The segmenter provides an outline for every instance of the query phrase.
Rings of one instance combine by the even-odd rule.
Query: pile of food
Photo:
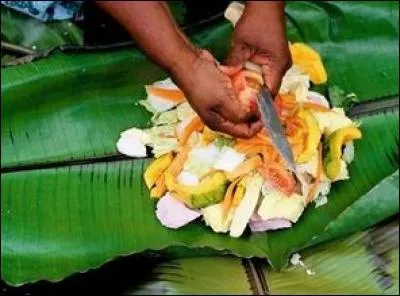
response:
[[[157,199],[155,213],[161,224],[169,228],[180,228],[193,221],[202,219],[214,232],[229,233],[233,237],[240,237],[248,227],[253,232],[257,232],[287,228],[298,221],[306,206],[312,202],[319,206],[326,203],[332,182],[349,179],[348,168],[354,157],[354,141],[362,136],[357,124],[347,117],[342,108],[331,108],[325,96],[310,90],[310,84],[326,83],[327,77],[321,58],[317,52],[304,43],[290,44],[293,65],[284,76],[275,104],[296,162],[296,173],[287,169],[284,161],[273,145],[266,130],[249,139],[239,139],[208,129],[189,105],[184,94],[169,78],[146,86],[147,99],[140,103],[153,114],[151,128],[143,129],[132,128],[121,133],[117,146],[119,152],[132,157],[147,157],[146,146],[151,148],[155,159],[144,172],[144,180],[152,198]],[[231,78],[234,89],[242,102],[250,107],[255,106],[257,95],[264,82],[260,75],[248,69],[220,67]]]

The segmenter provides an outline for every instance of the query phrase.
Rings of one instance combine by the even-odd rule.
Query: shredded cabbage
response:
[[[196,147],[192,149],[185,164],[184,165],[184,169],[195,174],[200,179],[205,175],[211,171],[217,160],[220,154],[220,150],[217,146],[213,144],[208,144],[210,145]]]
[[[351,142],[346,143],[344,147],[343,152],[342,158],[346,163],[350,164],[354,159],[354,153],[355,153],[354,149],[354,145],[353,141],[349,141]]]
[[[152,121],[153,125],[157,126],[158,125],[163,125],[174,124],[178,122],[177,111],[178,110],[174,109],[172,110],[156,114],[152,117]]]

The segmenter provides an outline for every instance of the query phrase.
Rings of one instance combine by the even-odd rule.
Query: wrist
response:
[[[255,9],[266,8],[279,11],[284,10],[285,4],[285,2],[283,1],[247,1],[245,5],[245,8],[250,9]]]
[[[172,55],[169,64],[166,69],[173,77],[177,77],[180,73],[184,73],[188,71],[195,63],[198,59],[200,50],[193,45],[185,43],[180,45],[176,51],[174,55]]]
[[[252,18],[258,19],[263,22],[272,23],[282,22],[284,19],[284,15],[285,1],[247,1],[243,14],[247,15],[251,15]]]

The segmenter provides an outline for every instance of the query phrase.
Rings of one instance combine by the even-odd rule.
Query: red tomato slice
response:
[[[263,166],[260,170],[266,180],[272,184],[275,188],[285,194],[285,195],[289,196],[294,193],[296,183],[294,178],[290,172],[280,165],[274,163],[270,163]]]

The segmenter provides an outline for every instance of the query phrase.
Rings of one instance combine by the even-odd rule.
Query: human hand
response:
[[[231,79],[219,69],[212,55],[205,50],[197,51],[196,58],[177,64],[178,66],[170,71],[173,78],[177,84],[186,95],[190,104],[205,124],[213,130],[225,133],[236,137],[247,138],[251,137],[261,130],[262,124],[260,120],[251,120],[257,115],[253,113],[243,105],[235,94],[232,85]]]
[[[231,51],[225,63],[232,66],[242,65],[247,61],[253,62],[261,66],[262,73],[266,84],[274,96],[278,93],[283,75],[291,65],[291,57],[287,41],[284,11],[284,2],[276,1],[265,2],[248,1],[242,15],[235,27],[233,37]]]

